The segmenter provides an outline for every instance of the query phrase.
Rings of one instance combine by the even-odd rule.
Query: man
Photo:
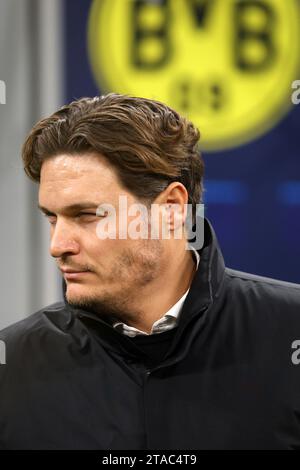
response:
[[[22,154],[26,174],[39,184],[39,206],[49,220],[51,235],[50,251],[63,275],[64,299],[5,329],[0,335],[6,346],[6,365],[0,366],[0,448],[7,449],[300,449],[300,370],[298,350],[300,335],[300,286],[233,270],[225,267],[215,233],[209,221],[197,216],[197,205],[202,199],[203,160],[198,150],[199,133],[191,123],[163,104],[156,101],[114,94],[91,99],[85,98],[74,102],[36,124],[26,140]],[[190,236],[187,209],[192,206],[191,228],[204,223],[204,244],[196,249]],[[137,212],[129,209],[140,204],[139,228],[135,225]]]

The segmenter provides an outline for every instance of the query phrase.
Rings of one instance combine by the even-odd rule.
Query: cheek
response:
[[[108,239],[104,240],[100,240],[97,238],[92,241],[92,242],[84,244],[82,248],[84,252],[87,257],[87,262],[90,260],[91,265],[97,269],[97,266],[102,267],[104,266],[108,269],[110,269],[110,265],[112,265],[114,261],[122,250],[123,244],[122,242],[126,242],[126,240],[122,241]]]
[[[115,226],[111,225],[111,229],[105,221],[98,223],[94,229],[94,233],[89,242],[83,244],[85,250],[88,256],[93,256],[94,263],[98,261],[99,266],[105,265],[109,271],[113,264],[121,257],[123,253],[132,250],[133,252],[137,252],[146,245],[148,246],[147,240],[142,240],[140,236],[135,237],[131,237],[129,232],[130,222],[136,218],[128,218],[126,223],[124,223],[123,227],[119,225],[119,218],[117,217]],[[136,231],[140,232],[140,227],[138,227]]]

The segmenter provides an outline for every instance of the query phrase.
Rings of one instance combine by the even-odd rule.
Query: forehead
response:
[[[88,201],[93,202],[96,206],[104,202],[107,202],[117,206],[119,195],[126,195],[129,200],[134,200],[133,196],[122,186],[114,170],[106,159],[100,155],[96,154],[85,154],[83,155],[59,155],[45,160],[42,165],[39,192],[39,206],[46,208],[50,212],[61,212],[72,205],[87,204]]]
[[[115,171],[103,156],[95,154],[87,154],[77,155],[61,154],[45,160],[42,165],[41,172],[40,185],[42,186],[59,182],[60,185],[64,183],[67,185],[69,181],[73,184],[77,181],[88,182],[100,181],[104,184],[106,182],[118,184],[118,179]]]
[[[45,160],[42,164],[39,191],[39,197],[40,203],[43,203],[43,199],[55,199],[62,198],[64,199],[77,197],[80,199],[84,197],[103,195],[107,197],[107,193],[114,194],[118,194],[123,189],[114,170],[109,164],[105,158],[100,155],[91,154],[75,155],[62,154]]]

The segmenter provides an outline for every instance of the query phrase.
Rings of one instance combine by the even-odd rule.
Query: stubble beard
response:
[[[100,292],[94,291],[93,293],[71,298],[66,291],[66,298],[68,302],[72,307],[89,311],[96,313],[104,320],[110,323],[117,321],[121,321],[127,324],[134,323],[142,319],[143,315],[142,311],[138,308],[138,300],[139,296],[143,296],[143,289],[156,279],[159,275],[161,270],[163,249],[160,240],[147,240],[141,242],[136,249],[128,248],[115,260],[110,272],[98,276],[100,284],[102,277],[104,285],[113,285],[112,289],[106,288],[102,288]]]

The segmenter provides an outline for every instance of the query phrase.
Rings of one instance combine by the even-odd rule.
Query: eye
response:
[[[98,207],[96,215],[98,217],[107,217],[105,216],[109,215],[109,211],[106,209],[102,207],[102,208],[99,209]]]
[[[47,221],[48,220],[51,225],[54,225],[55,221],[56,223],[56,219],[55,217],[48,214],[43,213],[43,216],[46,217]],[[52,219],[54,218],[55,220]]]
[[[78,218],[84,221],[86,220],[87,222],[91,221],[92,222],[96,219],[103,218],[106,214],[105,215],[103,214],[98,215],[95,213],[81,213],[75,218],[79,219]]]
[[[78,214],[78,217],[87,216],[93,217],[97,217],[98,216],[94,213],[82,213]]]
[[[94,217],[92,218],[99,217],[103,217],[107,214],[106,213],[102,215],[98,215],[94,213],[80,213],[74,218],[90,217]],[[50,224],[50,225],[54,225],[56,222],[56,216],[48,215],[50,214],[43,213],[43,216],[46,217]]]

